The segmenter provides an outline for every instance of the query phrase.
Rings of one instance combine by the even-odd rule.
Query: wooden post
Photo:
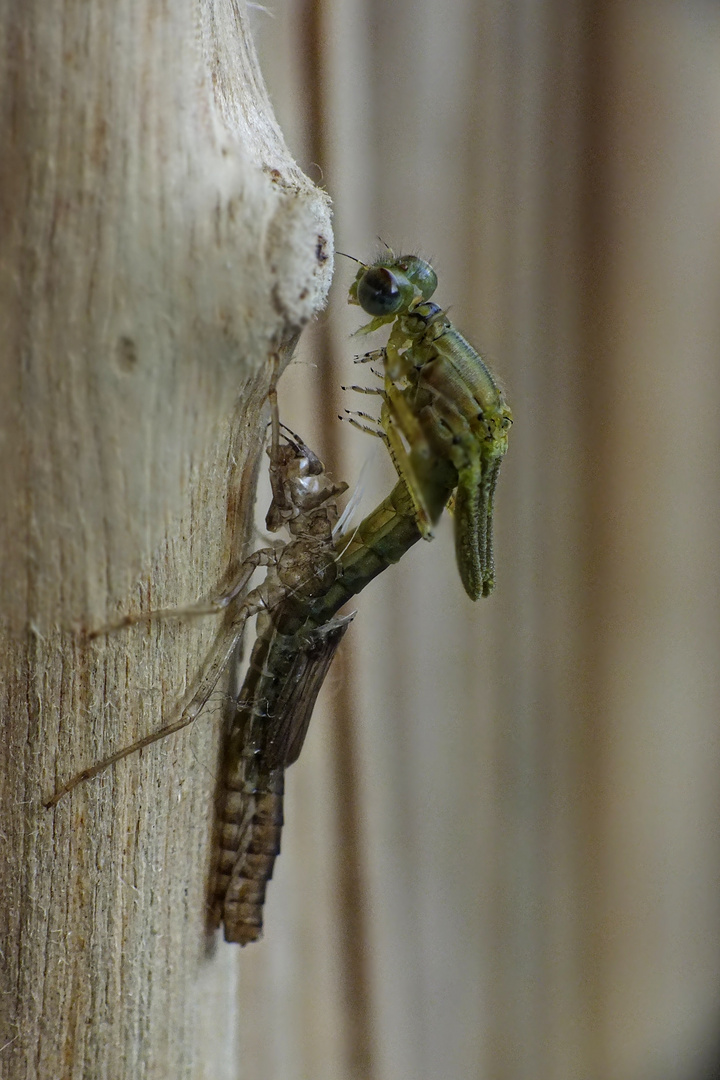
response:
[[[2,468],[0,700],[2,704],[0,937],[4,958],[0,1003],[0,1074],[8,1079],[230,1076],[233,1056],[231,957],[210,957],[205,922],[218,725],[206,716],[194,727],[123,762],[47,811],[43,802],[76,771],[169,719],[201,664],[216,627],[213,619],[140,628],[87,644],[77,632],[131,611],[192,601],[217,585],[249,536],[271,351],[292,338],[323,303],[333,262],[328,202],[294,165],[272,114],[245,26],[244,5],[224,0],[181,0],[159,6],[147,0],[63,0],[56,4],[4,4],[0,130],[0,322],[3,342],[0,418]]]

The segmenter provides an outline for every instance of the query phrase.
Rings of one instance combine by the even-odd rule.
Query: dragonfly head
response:
[[[371,266],[362,265],[349,291],[349,302],[360,306],[369,314],[384,321],[390,321],[399,313],[406,312],[414,302],[429,299],[437,287],[437,277],[431,265],[417,256],[411,255],[396,257],[390,252],[386,256]]]
[[[286,441],[277,448],[275,460],[271,456],[270,477],[273,496],[266,518],[266,526],[272,533],[284,526],[298,521],[298,528],[292,532],[302,532],[304,527],[302,522],[309,513],[345,491],[348,484],[335,484],[325,473],[323,463],[300,439],[296,441],[285,436]]]

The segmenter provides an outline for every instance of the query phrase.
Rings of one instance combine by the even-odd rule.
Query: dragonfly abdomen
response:
[[[246,944],[261,937],[263,922],[262,914],[267,883],[271,879],[276,858],[279,853],[283,818],[284,770],[277,767],[261,777],[244,779],[242,766],[251,764],[249,758],[239,760],[236,769],[228,771],[219,809],[220,830],[215,887],[216,896],[221,903],[226,940]]]

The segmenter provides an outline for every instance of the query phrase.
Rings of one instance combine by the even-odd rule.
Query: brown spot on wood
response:
[[[316,260],[321,264],[325,262],[329,257],[326,250],[327,239],[322,235],[318,235],[318,242],[316,248]]]
[[[138,362],[138,354],[137,347],[133,339],[128,336],[123,335],[118,338],[115,351],[115,357],[118,368],[125,373],[133,372]]]

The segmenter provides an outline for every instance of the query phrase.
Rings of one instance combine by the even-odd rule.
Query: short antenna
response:
[[[335,249],[335,254],[340,256],[346,257],[360,265],[364,265],[361,261],[353,256],[341,251]]]

